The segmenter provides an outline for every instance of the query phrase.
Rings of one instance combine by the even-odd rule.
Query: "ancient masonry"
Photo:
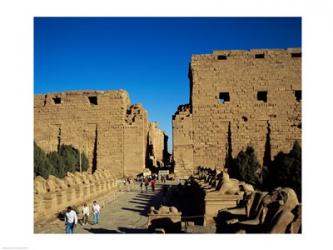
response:
[[[86,154],[89,160],[90,166],[89,172],[93,172],[98,169],[110,170],[115,177],[129,176],[138,174],[145,168],[148,156],[147,148],[149,144],[157,142],[156,146],[153,144],[155,155],[159,161],[164,149],[161,145],[168,144],[162,140],[167,139],[156,125],[149,125],[147,114],[141,104],[131,105],[129,97],[126,91],[120,90],[118,91],[87,91],[56,93],[35,96],[34,101],[34,138],[37,144],[47,152],[56,151],[61,144],[72,145]],[[152,126],[154,131],[150,132]]]
[[[256,151],[259,162],[264,165],[280,151],[287,152],[291,149],[295,141],[301,142],[301,49],[297,48],[290,49],[259,49],[243,51],[238,50],[226,51],[215,51],[211,54],[193,55],[191,61],[189,73],[190,83],[190,100],[189,104],[179,106],[177,111],[173,117],[173,154],[176,172],[181,175],[190,174],[197,166],[205,166],[219,169],[223,169],[231,157],[236,157],[239,152],[248,146],[252,146]]]
[[[168,136],[159,128],[157,123],[155,122],[150,122],[149,124],[148,151],[150,161],[150,165],[155,166],[161,166],[168,161],[167,156],[168,155],[167,148],[167,144]]]

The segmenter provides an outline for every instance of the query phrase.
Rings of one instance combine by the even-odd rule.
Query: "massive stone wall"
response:
[[[89,172],[93,172],[97,169],[103,169],[112,170],[112,174],[116,177],[118,177],[140,173],[145,166],[146,160],[147,140],[148,126],[147,113],[141,105],[130,105],[130,101],[126,91],[121,90],[119,91],[89,91],[69,92],[40,95],[35,96],[34,105],[34,138],[37,144],[47,152],[56,150],[62,144],[72,145],[86,154],[89,160],[90,166]]]
[[[147,136],[148,130],[148,123],[147,112],[143,108],[141,104],[131,106],[127,111],[127,115],[125,121],[125,128],[123,133],[124,143],[124,151],[123,155],[124,165],[124,175],[133,175],[137,174],[142,171],[142,169],[146,167]]]
[[[148,140],[149,156],[152,160],[152,164],[155,166],[158,164],[163,164],[165,161],[165,153],[167,150],[167,140],[168,138],[164,131],[161,130],[156,122],[151,122],[149,123],[148,134]]]
[[[179,173],[180,170],[186,173],[191,173],[193,169],[193,150],[194,146],[193,141],[193,126],[191,109],[191,105],[180,105],[176,113],[173,117],[173,157],[175,161],[176,165],[175,171]]]
[[[215,51],[211,54],[197,55],[192,56],[189,75],[190,79],[190,103],[185,111],[182,105],[173,118],[174,156],[177,171],[185,173],[185,169],[192,169],[200,165],[223,169],[228,157],[236,157],[239,152],[249,146],[254,146],[258,159],[262,165],[267,160],[271,159],[280,151],[286,152],[291,149],[294,142],[301,140],[301,49],[294,49],[261,49],[242,51],[237,50],[227,51]]]

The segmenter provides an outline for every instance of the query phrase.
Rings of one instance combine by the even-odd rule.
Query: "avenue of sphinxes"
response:
[[[158,127],[157,122],[149,122],[148,113],[142,104],[131,104],[128,93],[124,90],[110,91],[79,91],[41,94],[34,97],[34,140],[46,153],[57,151],[61,145],[71,145],[87,156],[89,164],[88,171],[68,173],[61,179],[51,175],[46,179],[36,175],[34,182],[34,203],[35,223],[46,222],[53,219],[68,205],[81,207],[83,203],[98,199],[101,204],[107,204],[110,199],[116,199],[120,184],[127,177],[135,178],[151,167],[162,168],[166,165],[175,169],[168,186],[159,179],[159,188],[167,187],[159,208],[151,206],[147,218],[147,226],[151,232],[181,232],[184,224],[191,226],[189,218],[200,218],[192,224],[199,222],[205,227],[216,223],[216,233],[301,233],[301,203],[295,190],[289,187],[275,187],[271,190],[257,190],[252,184],[229,177],[228,168],[231,159],[235,159],[239,153],[249,147],[254,149],[260,166],[267,166],[279,152],[288,153],[296,143],[301,144],[302,134],[301,104],[302,100],[301,73],[301,61],[302,53],[300,48],[283,49],[223,50],[215,51],[211,54],[192,55],[188,74],[190,83],[189,103],[179,106],[172,118],[172,141],[173,149],[171,162],[167,147],[168,136]],[[169,220],[171,227],[166,229],[155,221]]]

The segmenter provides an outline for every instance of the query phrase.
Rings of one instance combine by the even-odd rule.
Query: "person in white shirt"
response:
[[[87,204],[88,203],[84,203],[84,205],[82,209],[82,216],[83,214],[82,221],[83,225],[86,225],[88,221],[89,213],[89,208]]]
[[[93,215],[93,224],[97,224],[99,223],[100,213],[100,209],[101,209],[99,204],[95,201],[93,201],[92,209]]]
[[[67,211],[65,215],[65,230],[66,234],[70,234],[74,233],[74,229],[77,222],[78,221],[76,212],[69,206],[68,208],[67,206]]]

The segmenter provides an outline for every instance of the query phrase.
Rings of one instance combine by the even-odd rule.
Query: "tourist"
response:
[[[84,205],[82,209],[82,216],[83,214],[82,220],[82,224],[85,225],[87,224],[89,215],[89,208],[87,204],[88,203],[84,203]]]
[[[144,181],[145,187],[146,192],[148,192],[149,181],[150,180],[146,177]]]
[[[142,191],[143,187],[143,182],[144,184],[143,176],[140,176],[139,179],[139,184],[141,193],[143,190]]]
[[[99,204],[95,201],[93,201],[92,209],[93,215],[93,225],[96,224],[100,223],[99,222],[100,215],[100,211],[101,209]]]
[[[151,183],[151,187],[153,192],[155,192],[155,188],[156,180],[157,179],[153,178],[150,183]]]
[[[126,188],[127,182],[125,178],[123,181],[124,189],[125,192],[126,190]]]
[[[131,186],[131,178],[129,177],[127,177],[127,183],[128,187],[127,185],[127,191],[130,192],[131,188],[130,190]]]
[[[74,232],[75,225],[77,224],[77,215],[75,211],[73,210],[71,206],[67,207],[67,210],[65,214],[65,233],[68,234],[73,234]]]

